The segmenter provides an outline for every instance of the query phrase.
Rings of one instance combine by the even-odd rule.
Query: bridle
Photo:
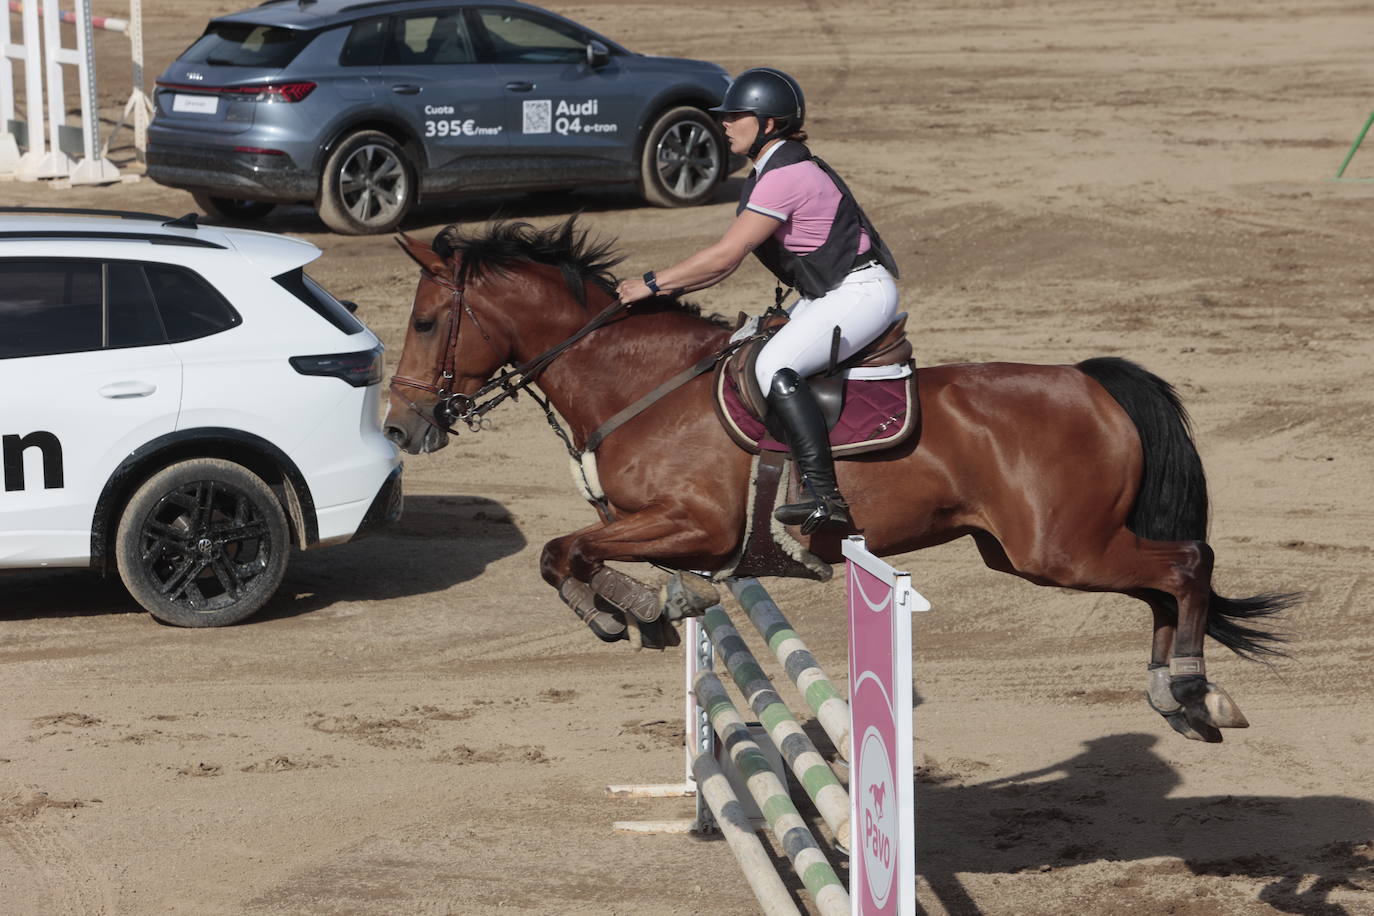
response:
[[[452,425],[461,420],[474,432],[481,430],[483,416],[507,398],[515,399],[523,389],[544,409],[549,422],[574,456],[578,454],[568,437],[556,420],[551,405],[530,387],[547,366],[566,350],[587,335],[611,322],[626,306],[617,298],[574,334],[530,360],[489,379],[471,395],[452,392],[449,387],[455,376],[462,315],[466,315],[503,365],[509,362],[498,350],[471,307],[465,300],[466,285],[462,282],[459,265],[454,262],[452,278],[440,275],[421,264],[422,277],[450,291],[448,339],[434,384],[405,376],[394,375],[389,388],[429,425],[442,432],[457,434]],[[412,388],[434,394],[438,400],[431,414],[424,411],[402,392],[402,388]]]

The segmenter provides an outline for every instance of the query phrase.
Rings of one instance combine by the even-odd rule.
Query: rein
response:
[[[491,338],[482,327],[475,313],[465,300],[465,289],[455,263],[453,278],[449,279],[422,267],[422,276],[451,292],[449,334],[437,381],[433,384],[401,375],[392,376],[391,389],[413,388],[435,394],[439,400],[432,417],[398,391],[398,395],[430,425],[446,433],[454,433],[453,424],[461,419],[472,432],[480,430],[483,416],[507,398],[516,398],[522,388],[543,408],[550,423],[575,458],[579,454],[555,418],[550,404],[529,387],[556,358],[587,335],[609,323],[625,306],[617,298],[574,334],[525,363],[514,367],[490,379],[471,395],[452,392],[447,387],[454,379],[462,315],[466,313],[489,347],[500,357]],[[498,393],[484,401],[480,400],[493,392]]]
[[[568,453],[580,467],[583,454],[593,453],[611,433],[668,394],[710,369],[744,344],[745,340],[728,343],[670,378],[611,417],[590,434],[583,449],[578,450],[560,423],[549,401],[530,387],[556,358],[592,332],[612,322],[627,306],[617,298],[574,334],[525,363],[514,367],[490,379],[471,395],[451,392],[447,387],[455,377],[461,318],[465,312],[496,355],[501,356],[472,309],[465,301],[465,288],[455,264],[453,279],[435,274],[422,266],[422,276],[450,291],[450,320],[448,341],[436,384],[398,375],[393,376],[390,386],[405,403],[431,426],[443,432],[457,434],[452,425],[460,419],[472,431],[480,431],[483,416],[507,398],[515,399],[523,388],[544,411],[549,425],[563,442]],[[439,400],[430,416],[398,390],[409,387],[435,394]],[[593,499],[606,522],[612,521],[609,507],[603,497]]]

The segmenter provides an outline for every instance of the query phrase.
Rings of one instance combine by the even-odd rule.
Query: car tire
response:
[[[217,459],[200,458],[178,462],[156,473],[138,488],[120,516],[115,545],[117,565],[122,580],[137,602],[162,622],[187,627],[211,627],[235,624],[257,611],[274,595],[283,578],[291,546],[285,513],[275,494],[261,478],[239,464]]]
[[[680,106],[666,111],[657,118],[647,134],[641,156],[640,191],[648,203],[662,207],[684,207],[704,203],[724,178],[728,169],[727,150],[723,134],[717,124],[705,111],[689,106]]]
[[[316,209],[323,222],[333,231],[347,235],[364,235],[390,232],[398,226],[413,206],[416,187],[413,167],[403,148],[390,135],[374,130],[362,130],[346,136],[329,155],[324,168]]]
[[[264,218],[275,209],[276,204],[269,202],[237,199],[213,196],[197,193],[192,195],[197,206],[207,215],[226,222],[245,223],[256,222]]]

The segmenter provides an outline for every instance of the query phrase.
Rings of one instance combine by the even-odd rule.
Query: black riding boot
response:
[[[775,373],[767,399],[771,414],[784,427],[785,437],[802,478],[802,487],[809,497],[799,502],[778,507],[773,516],[786,525],[800,525],[803,534],[810,534],[819,526],[828,522],[846,526],[852,525],[847,503],[839,492],[824,417],[808,385],[793,369],[782,369]]]

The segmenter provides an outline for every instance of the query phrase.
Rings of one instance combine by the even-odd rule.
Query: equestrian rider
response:
[[[827,429],[820,407],[804,379],[830,366],[833,330],[840,329],[838,360],[843,361],[880,335],[897,316],[896,262],[841,178],[805,146],[805,102],[798,82],[777,69],[754,68],[739,75],[718,108],[732,153],[747,155],[755,165],[743,188],[735,220],[719,241],[667,269],[622,282],[617,291],[622,302],[631,303],[665,291],[674,295],[713,286],[730,275],[751,251],[786,286],[797,290],[800,298],[790,310],[791,318],[760,351],[754,371],[761,391],[766,392],[770,415],[782,424],[786,442],[800,470],[807,496],[799,502],[778,507],[774,516],[784,524],[798,525],[808,534],[823,522],[852,525],[847,503],[838,489]]]

